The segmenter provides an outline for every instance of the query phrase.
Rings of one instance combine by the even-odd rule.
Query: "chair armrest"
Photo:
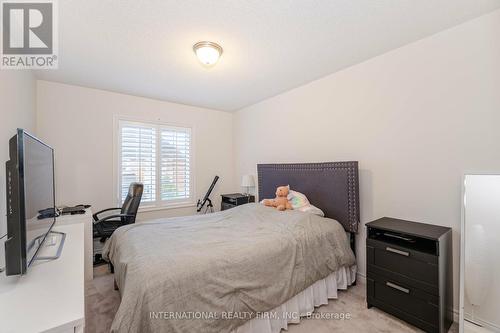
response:
[[[117,218],[128,217],[133,217],[133,215],[129,214],[117,214],[113,215],[110,215],[103,218],[99,220],[94,221],[94,224],[98,224],[98,223],[106,221]]]
[[[109,209],[105,209],[100,211],[93,214],[94,221],[98,221],[99,219],[98,215],[108,211],[119,210],[121,210],[121,208],[107,208]]]

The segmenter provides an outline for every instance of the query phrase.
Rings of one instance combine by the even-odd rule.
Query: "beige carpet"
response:
[[[367,309],[365,299],[365,284],[359,284],[346,291],[340,292],[338,300],[331,300],[328,305],[317,308],[317,312],[341,313],[350,314],[351,319],[347,320],[319,319],[312,319],[302,320],[300,325],[289,325],[288,333],[302,333],[351,332],[355,333],[362,332],[374,332],[387,333],[422,332],[406,323],[375,308]],[[120,301],[119,293],[113,289],[113,276],[108,271],[106,266],[101,266],[94,269],[94,281],[86,286],[86,323],[85,332],[90,333],[101,333],[108,332]],[[458,326],[454,324],[449,332],[458,332]]]

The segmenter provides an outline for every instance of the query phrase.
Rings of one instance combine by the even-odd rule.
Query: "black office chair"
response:
[[[93,234],[94,238],[101,238],[101,242],[105,242],[106,239],[110,237],[117,228],[124,225],[135,223],[137,213],[141,200],[143,192],[143,184],[134,182],[130,184],[128,194],[121,208],[109,208],[98,212],[93,215],[94,222],[93,227]],[[121,210],[119,214],[109,214],[109,212]],[[108,214],[102,214],[106,212],[108,212]]]
[[[109,208],[98,212],[93,215],[94,223],[93,233],[95,238],[100,237],[102,242],[107,238],[109,238],[118,227],[129,224],[135,223],[137,213],[143,193],[143,184],[139,183],[131,183],[129,187],[129,192],[121,208]],[[116,211],[120,209],[120,214],[114,214],[102,216],[102,214],[106,212]]]

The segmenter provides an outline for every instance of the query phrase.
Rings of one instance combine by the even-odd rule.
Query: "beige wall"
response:
[[[466,172],[500,172],[500,45],[498,37],[500,30],[500,10],[490,14],[357,65],[239,111],[234,116],[236,180],[244,173],[256,174],[256,163],[358,160],[360,164],[360,184],[361,218],[363,223],[382,216],[390,216],[453,227],[454,234],[455,308],[458,308],[459,239],[461,206],[461,177]],[[360,274],[365,274],[365,228],[362,226],[357,245]]]
[[[104,91],[44,81],[37,81],[37,135],[55,148],[56,168],[57,204],[72,205],[82,203],[92,204],[94,211],[110,207],[115,207],[113,173],[113,122],[116,115],[147,121],[158,121],[164,123],[184,124],[193,126],[195,145],[195,198],[202,197],[216,174],[221,178],[211,197],[215,200],[216,209],[220,207],[220,193],[233,190],[232,115],[228,113]],[[167,216],[187,215],[195,212],[194,207],[140,213],[139,219],[148,219]]]
[[[0,238],[6,233],[6,198],[5,187],[5,163],[9,158],[9,153],[8,142],[11,137],[16,134],[16,128],[23,128],[33,133],[35,129],[35,105],[36,95],[35,91],[36,85],[34,77],[32,72],[27,70],[0,70],[0,171]],[[4,238],[0,242],[0,266],[3,266],[4,258]]]

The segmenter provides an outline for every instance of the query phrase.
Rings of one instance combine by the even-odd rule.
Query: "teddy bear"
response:
[[[289,209],[293,209],[292,206],[287,197],[289,193],[289,187],[287,186],[279,186],[276,191],[276,198],[274,199],[264,199],[262,202],[265,206],[274,207],[278,209],[280,211],[288,210]]]

